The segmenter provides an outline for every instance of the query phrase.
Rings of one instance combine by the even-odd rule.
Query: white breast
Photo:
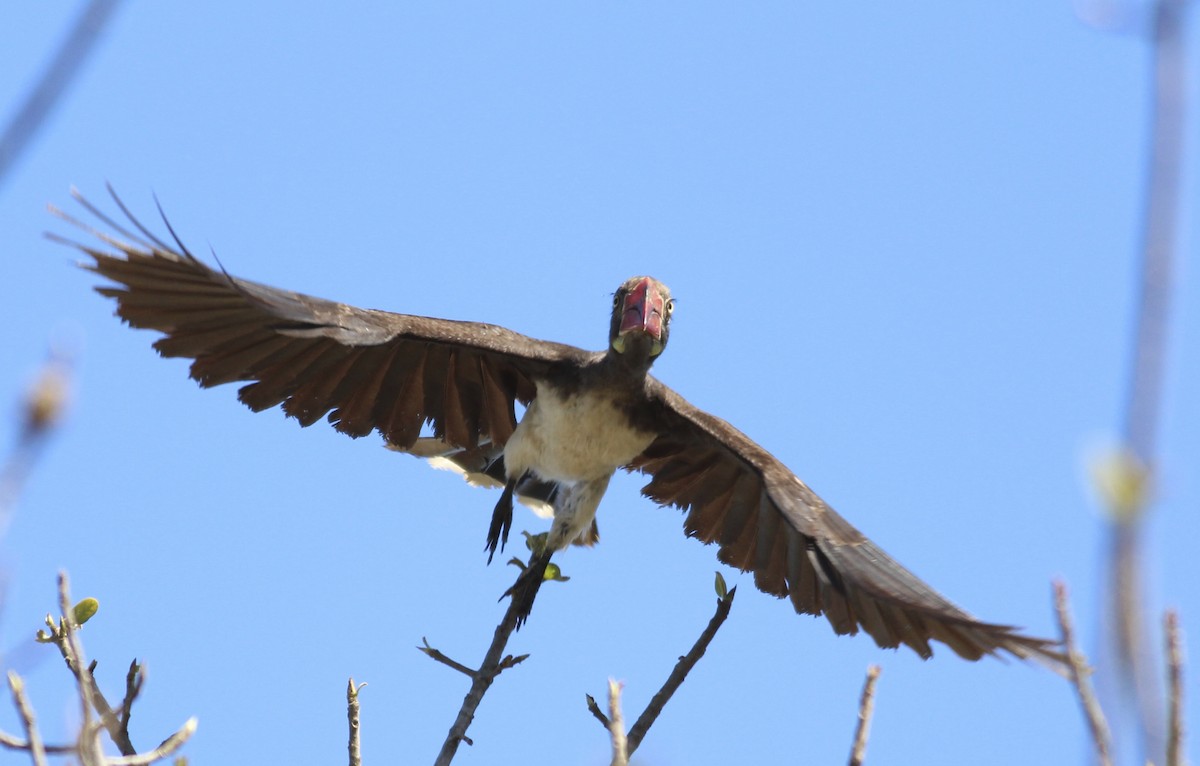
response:
[[[655,433],[635,430],[607,394],[581,392],[569,397],[560,396],[543,384],[538,386],[538,394],[505,446],[505,463],[509,477],[517,477],[530,468],[544,479],[571,482],[590,480],[608,475],[637,456],[653,441]]]

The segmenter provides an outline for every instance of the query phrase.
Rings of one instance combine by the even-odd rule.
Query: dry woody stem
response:
[[[68,577],[61,572],[58,579],[59,620],[46,616],[47,631],[38,631],[38,643],[55,644],[74,677],[81,711],[81,725],[76,741],[71,745],[46,745],[42,740],[33,710],[25,694],[23,680],[13,671],[8,671],[8,683],[25,731],[25,739],[0,731],[0,747],[28,752],[34,766],[47,766],[46,754],[73,755],[83,766],[146,766],[173,755],[196,731],[196,719],[192,718],[153,750],[138,755],[129,742],[128,727],[131,707],[141,689],[144,678],[141,668],[135,660],[126,676],[126,692],[120,709],[114,711],[97,688],[94,676],[95,661],[83,669],[84,654],[75,619],[77,610],[71,607]],[[123,754],[118,757],[106,757],[100,742],[100,733],[106,729]],[[79,618],[82,623],[95,612],[95,600],[85,599],[81,604],[93,607]]]
[[[848,762],[850,766],[861,766],[865,760],[871,718],[873,714],[875,689],[881,670],[879,665],[871,665],[868,669],[860,699],[857,724],[850,757]]]
[[[1096,752],[1098,762],[1103,766],[1112,766],[1110,730],[1089,680],[1090,671],[1086,659],[1080,651],[1076,642],[1066,586],[1059,580],[1054,585],[1055,608],[1062,638],[1069,659],[1070,679],[1079,699]]]

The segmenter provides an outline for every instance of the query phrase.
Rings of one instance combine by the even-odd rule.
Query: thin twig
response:
[[[76,679],[81,709],[81,724],[78,742],[80,760],[85,764],[102,763],[104,758],[97,730],[92,724],[92,714],[99,693],[90,669],[84,670],[86,660],[81,643],[78,638],[72,612],[68,576],[64,570],[58,573],[58,593],[60,620],[60,636],[59,649]]]
[[[1072,683],[1077,692],[1101,766],[1112,766],[1109,728],[1088,678],[1090,672],[1086,660],[1078,648],[1075,638],[1072,619],[1070,613],[1066,585],[1057,580],[1054,584],[1054,595],[1055,607],[1063,643],[1067,652]]]
[[[476,671],[450,658],[439,650],[431,646],[425,637],[422,637],[423,647],[417,647],[418,650],[423,652],[432,659],[439,662],[472,678],[474,678]]]
[[[121,706],[119,718],[119,725],[123,740],[129,742],[128,730],[133,704],[139,695],[145,679],[145,672],[144,667],[140,665],[135,658],[131,663],[126,676],[126,691]]]
[[[1168,693],[1168,721],[1166,751],[1166,766],[1184,766],[1183,679],[1183,645],[1177,612],[1169,609],[1164,616],[1164,627],[1167,661]]]
[[[101,722],[120,752],[125,756],[136,755],[136,750],[132,744],[128,730],[128,708],[123,708],[119,713],[113,709],[99,688],[94,673],[98,662],[94,660],[88,666],[87,672],[90,682],[93,706]],[[130,692],[127,682],[127,694]],[[132,705],[132,698],[127,701]]]
[[[689,652],[679,659],[667,680],[655,695],[629,731],[627,738],[628,755],[632,756],[662,710],[691,670],[704,654],[717,632],[728,616],[736,593],[736,586],[723,598],[719,597],[714,615]]]
[[[347,709],[349,728],[349,740],[348,744],[349,766],[361,766],[360,737],[360,726],[359,715],[360,711],[359,692],[366,684],[356,685],[352,677],[348,681],[347,694]]]
[[[47,766],[46,751],[37,725],[35,713],[25,694],[23,681],[15,671],[9,670],[7,676],[8,682],[15,706],[19,712],[26,735],[30,757],[35,766]]]
[[[32,744],[27,740],[23,740],[13,735],[0,731],[0,746],[8,749],[26,751],[30,750]],[[61,754],[72,754],[77,752],[77,748],[73,745],[60,745],[44,744],[43,748],[46,753],[54,755]]]
[[[620,701],[622,685],[614,679],[609,679],[608,691],[609,722],[608,727],[610,733],[612,749],[612,755],[611,766],[627,766],[629,753]]]
[[[609,718],[601,711],[595,699],[589,694],[585,694],[587,710],[598,720],[601,725],[607,729],[610,724]]]
[[[58,100],[93,48],[117,4],[117,0],[92,0],[79,16],[40,79],[0,136],[0,184],[30,141],[35,135]]]
[[[503,670],[524,660],[528,654],[515,659],[511,656],[502,657],[509,638],[532,607],[532,600],[522,603],[520,599],[513,598],[494,632],[493,639],[478,670],[469,672],[472,682],[435,762],[435,766],[449,766],[461,742],[472,744],[466,733],[483,698],[497,675]],[[523,571],[517,578],[519,584]]]
[[[95,611],[95,601],[87,598],[75,607],[71,606],[69,579],[65,572],[60,572],[58,578],[59,620],[46,616],[47,631],[39,631],[37,637],[39,642],[56,644],[76,682],[81,706],[82,722],[76,744],[72,746],[43,746],[33,733],[25,743],[0,731],[0,746],[33,752],[74,754],[83,766],[146,766],[171,755],[187,741],[197,728],[196,718],[192,718],[151,752],[138,755],[129,742],[127,727],[131,708],[141,689],[144,679],[143,669],[134,660],[126,676],[126,693],[119,715],[112,709],[96,686],[94,675],[95,661],[83,668],[86,659],[77,633],[79,626],[75,621],[85,622]],[[104,755],[98,734],[105,728],[123,753],[121,757],[109,758]],[[10,671],[10,686],[16,678],[19,687],[20,678]],[[97,713],[100,720],[94,720],[93,711]]]
[[[96,712],[112,740],[123,755],[129,756],[138,754],[130,740],[128,729],[128,710],[122,710],[119,717],[96,684],[94,673],[96,662],[90,663],[85,670],[81,670],[82,658],[82,646],[76,635],[77,626],[74,621],[73,610],[70,606],[69,583],[65,572],[59,572],[59,601],[61,617],[57,622],[47,615],[46,620],[49,632],[39,632],[39,640],[54,643],[58,648],[68,668],[75,677],[79,689],[83,715],[83,731],[91,731],[89,725],[92,709]],[[127,696],[130,692],[129,680],[127,675]],[[140,689],[140,681],[136,681],[135,687]],[[131,697],[126,703],[132,704]]]
[[[871,718],[873,713],[875,687],[881,671],[880,665],[870,665],[868,669],[860,699],[856,728],[849,762],[849,766],[861,766],[865,759]]]
[[[146,753],[110,758],[102,762],[107,766],[147,766],[159,760],[165,759],[181,748],[196,730],[198,723],[195,717],[188,719],[182,727],[165,740],[153,750]]]

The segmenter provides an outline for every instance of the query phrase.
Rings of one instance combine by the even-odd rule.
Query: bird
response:
[[[159,206],[170,244],[141,224],[110,187],[109,193],[129,224],[118,223],[73,188],[72,195],[107,231],[51,206],[52,212],[96,239],[85,244],[51,234],[89,258],[80,264],[106,281],[94,289],[116,302],[115,314],[129,326],[163,334],[152,344],[161,356],[191,358],[190,377],[206,388],[239,381],[238,399],[255,412],[279,407],[306,428],[324,418],[338,431],[355,438],[378,432],[390,448],[460,472],[472,483],[502,488],[485,540],[488,559],[508,541],[514,496],[554,519],[511,596],[522,599],[524,620],[551,556],[573,544],[590,546],[598,540],[597,509],[617,469],[648,477],[640,493],[659,505],[682,509],[685,535],[716,546],[720,562],[751,574],[758,590],[788,601],[797,613],[824,617],[839,636],[865,631],[882,648],[908,647],[924,658],[932,657],[934,640],[968,661],[1004,655],[1061,667],[1064,657],[1058,641],[1026,636],[1013,626],[979,620],[938,593],[850,524],[779,460],[731,424],[694,406],[649,373],[668,345],[675,301],[665,284],[647,275],[626,279],[613,294],[606,347],[598,352],[532,338],[497,325],[363,309],[243,279],[203,263],[182,243]]]

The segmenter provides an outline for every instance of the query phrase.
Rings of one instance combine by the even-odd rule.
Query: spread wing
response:
[[[893,648],[905,644],[925,658],[931,656],[930,640],[942,641],[963,658],[974,660],[1003,651],[1020,658],[1036,658],[1058,667],[1065,660],[1052,641],[1023,637],[1012,627],[982,622],[960,609],[908,571],[846,521],[770,453],[724,421],[698,409],[658,381],[650,379],[647,391],[670,426],[628,468],[651,476],[642,492],[657,502],[686,509],[685,533],[719,547],[719,560],[744,571],[753,571],[757,588],[778,597],[789,597],[797,613],[824,615],[838,634],[856,634],[861,627],[882,647]]]
[[[114,199],[141,235],[122,228],[76,193],[79,202],[124,239],[107,235],[56,210],[57,214],[100,239],[102,247],[71,243],[93,259],[85,266],[115,284],[95,288],[117,302],[116,314],[133,327],[158,330],[166,335],[153,344],[162,356],[194,358],[189,374],[205,388],[235,381],[250,381],[239,389],[239,399],[257,412],[278,405],[306,427],[326,415],[337,430],[357,438],[376,430],[400,450],[412,448],[428,423],[438,439],[456,447],[473,448],[482,443],[504,444],[516,426],[515,401],[527,404],[537,395],[533,379],[555,365],[577,363],[591,356],[578,348],[533,339],[498,326],[366,310],[241,279],[211,268],[196,258],[176,238],[174,246],[162,242],[133,218],[114,194]]]

